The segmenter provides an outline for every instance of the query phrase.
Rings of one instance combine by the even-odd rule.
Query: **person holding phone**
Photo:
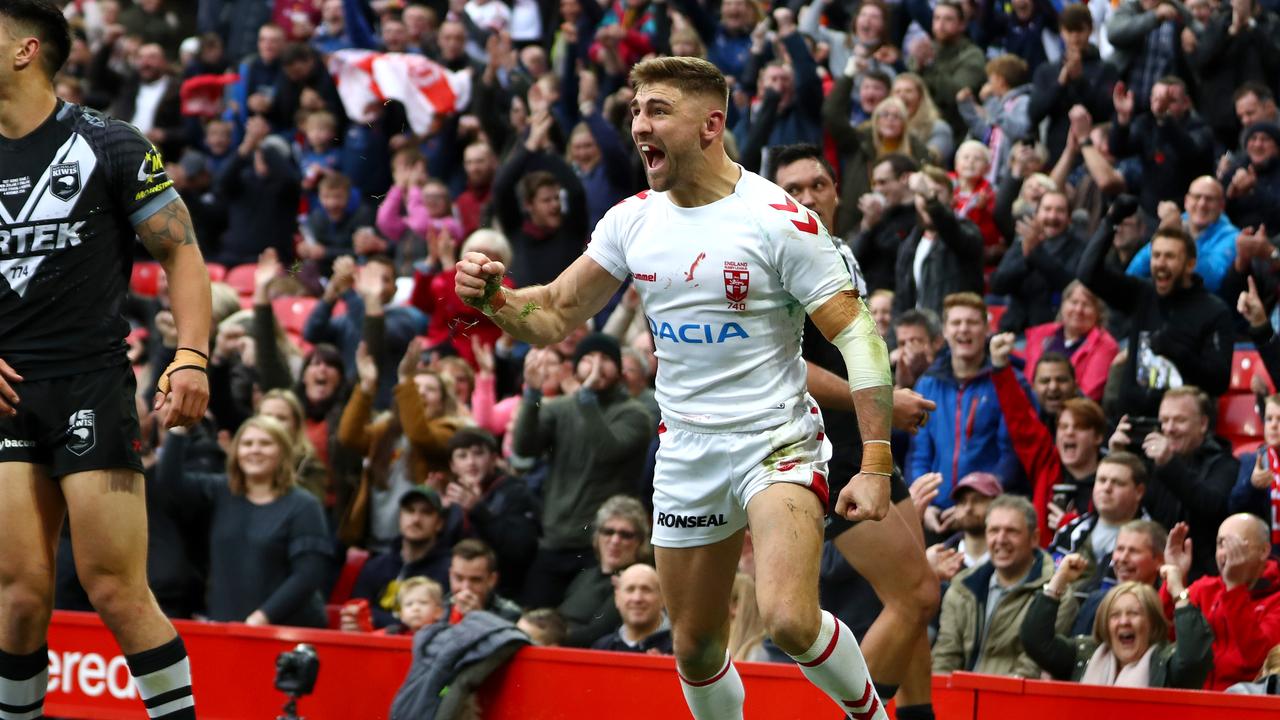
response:
[[[1215,540],[1218,527],[1229,514],[1228,501],[1240,466],[1228,446],[1224,447],[1209,431],[1209,423],[1215,407],[1207,394],[1194,386],[1184,386],[1166,391],[1160,405],[1158,431],[1150,432],[1141,442],[1142,454],[1155,465],[1143,502],[1152,517],[1167,528],[1183,521],[1190,526],[1195,549],[1188,582],[1213,573],[1216,567],[1214,556]],[[1125,417],[1108,443],[1112,451],[1128,449],[1132,444],[1132,423]]]

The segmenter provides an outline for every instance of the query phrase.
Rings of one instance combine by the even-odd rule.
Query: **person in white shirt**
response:
[[[864,446],[861,469],[840,493],[835,512],[849,520],[880,519],[888,513],[893,462],[888,443],[893,398],[886,347],[854,286],[850,270],[818,217],[777,186],[731,162],[723,148],[728,93],[722,73],[707,61],[688,57],[663,57],[633,67],[632,133],[652,188],[618,204],[598,223],[587,251],[551,284],[512,290],[500,287],[504,266],[479,253],[467,253],[457,265],[456,288],[460,298],[479,306],[512,336],[535,345],[551,344],[599,310],[630,274],[646,311],[660,361],[656,395],[663,415],[655,476],[653,542],[684,695],[696,720],[742,718],[744,687],[727,655],[728,603],[746,528],[751,528],[757,572],[758,604],[773,642],[797,661],[802,671],[846,712],[861,718],[887,718],[851,631],[818,605],[818,578],[830,448],[817,405],[806,391],[806,366],[799,353],[804,314],[844,355]]]

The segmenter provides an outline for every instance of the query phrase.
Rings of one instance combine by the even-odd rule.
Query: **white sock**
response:
[[[741,679],[726,652],[725,664],[713,677],[700,681],[689,681],[681,673],[680,677],[681,685],[686,702],[695,720],[742,720],[745,690]]]
[[[838,704],[845,713],[856,720],[889,720],[887,715],[875,691],[864,659],[852,632],[829,612],[823,611],[819,634],[810,648],[800,655],[792,656],[808,680],[822,690]]]
[[[34,720],[43,717],[43,704],[47,684],[48,648],[43,646],[35,652],[19,656],[0,651],[0,720]]]

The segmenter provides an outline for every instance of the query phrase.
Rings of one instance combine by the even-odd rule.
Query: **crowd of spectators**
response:
[[[594,320],[551,348],[519,344],[452,294],[454,260],[469,249],[503,260],[512,286],[549,282],[580,254],[608,207],[645,188],[638,154],[630,151],[628,68],[650,54],[699,55],[729,77],[728,144],[744,168],[774,177],[785,145],[809,144],[828,171],[803,190],[778,180],[815,211],[858,266],[892,355],[895,381],[938,405],[918,434],[895,433],[894,446],[923,521],[928,560],[944,586],[932,667],[1115,685],[1276,692],[1280,625],[1280,397],[1268,378],[1280,378],[1276,314],[1280,219],[1280,9],[1274,0],[789,0],[198,0],[64,0],[75,34],[72,56],[56,82],[60,96],[131,121],[164,152],[165,168],[188,205],[215,278],[210,416],[190,432],[163,431],[142,403],[154,592],[172,616],[405,634],[482,609],[514,622],[538,643],[664,653],[671,647],[648,536],[658,417],[653,392],[662,344],[627,287]],[[421,54],[466,83],[461,105],[415,135],[399,102],[347,108],[327,64],[344,49]],[[133,285],[131,355],[146,389],[173,355],[176,335],[163,278]],[[749,541],[733,596],[730,652],[738,659],[776,658],[755,609]],[[65,541],[59,575],[58,607],[85,608]],[[823,572],[824,583],[848,582],[852,572]]]

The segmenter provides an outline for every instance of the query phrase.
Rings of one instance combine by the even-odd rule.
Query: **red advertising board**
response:
[[[302,642],[315,646],[321,665],[315,692],[301,701],[298,712],[310,720],[379,720],[384,718],[410,664],[410,639],[300,629],[186,622],[176,622],[190,654],[197,705],[202,720],[270,720],[278,715],[287,698],[273,688],[276,656]],[[655,717],[688,718],[671,658],[552,648],[526,648],[488,682],[480,695],[485,718],[650,720]],[[933,677],[935,713],[940,720],[985,720],[993,718],[1169,720],[1257,719],[1280,717],[1280,698],[1253,697],[1202,692],[1122,689],[957,673]],[[131,683],[125,661],[110,634],[93,615],[58,612],[50,629],[50,680],[45,713],[55,717],[112,720],[140,720],[147,717]],[[795,666],[747,663],[738,666],[747,689],[747,720],[805,720],[842,717],[833,704],[806,682]]]

